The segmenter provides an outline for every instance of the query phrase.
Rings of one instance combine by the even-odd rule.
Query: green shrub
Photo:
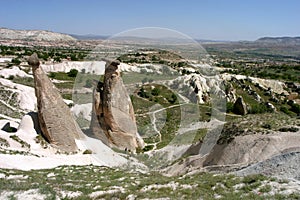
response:
[[[264,124],[263,123],[262,128],[269,129],[269,130],[273,127],[269,124]]]
[[[281,132],[297,132],[299,129],[295,127],[283,127],[278,130]]]
[[[266,193],[270,192],[272,189],[273,188],[269,185],[266,185],[262,187],[259,189],[259,192]]]
[[[139,96],[143,98],[148,98],[151,96],[145,91],[146,90],[142,87],[138,93]]]
[[[148,145],[144,147],[143,151],[145,152],[153,149],[155,147],[152,145]]]
[[[298,115],[300,115],[300,105],[295,103],[291,105],[291,111],[297,114]]]
[[[35,139],[34,139],[37,144],[40,144],[45,150],[48,146],[48,142],[44,139],[42,135],[37,135]]]
[[[259,114],[268,112],[272,112],[272,109],[268,108],[265,104],[253,104],[252,106],[251,104],[251,109],[249,111],[250,114]]]
[[[10,146],[7,140],[3,138],[0,138],[0,146],[10,147],[8,146]]]
[[[92,150],[88,149],[84,151],[83,154],[92,154]]]
[[[21,62],[18,58],[14,58],[10,61],[15,65],[19,65]]]
[[[49,77],[51,78],[55,78],[56,74],[54,72],[50,72]]]
[[[159,95],[161,91],[160,90],[159,88],[154,88],[151,92],[152,95],[157,96]]]
[[[11,135],[10,138],[21,144],[21,147],[25,147],[30,149],[30,144],[29,144],[21,139],[16,135]]]
[[[228,113],[233,112],[234,103],[232,102],[227,102],[226,105],[226,112]]]
[[[70,77],[76,77],[78,73],[78,70],[74,69],[72,69],[66,74]]]
[[[173,104],[177,102],[177,98],[176,94],[173,93],[170,98],[168,98],[169,103]]]
[[[292,117],[295,117],[296,113],[292,112],[287,106],[281,106],[280,109],[280,111]]]

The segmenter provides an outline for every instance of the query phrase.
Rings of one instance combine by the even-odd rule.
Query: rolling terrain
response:
[[[214,43],[204,42],[203,47],[208,51],[200,50],[204,55],[197,62],[180,53],[188,51],[190,56],[194,59],[194,53],[189,45],[172,46],[167,50],[161,48],[143,48],[127,39],[123,42],[115,41],[108,47],[104,45],[92,50],[90,45],[79,47],[81,43],[90,44],[88,40],[76,41],[77,47],[27,47],[1,46],[0,85],[0,199],[18,198],[57,199],[142,199],[164,198],[169,199],[238,199],[242,197],[246,199],[298,199],[300,194],[299,164],[300,138],[299,54],[300,50],[297,38],[263,38],[253,42],[226,42]],[[93,98],[94,81],[103,79],[106,60],[92,60],[104,55],[109,47],[109,55],[118,55],[120,73],[134,108],[137,127],[139,133],[145,142],[145,148],[137,150],[133,153],[109,147],[90,136],[90,127]],[[37,109],[33,73],[26,61],[28,56],[34,52],[38,54],[42,68],[55,86],[72,112],[79,126],[86,135],[86,139],[76,141],[79,151],[69,154],[57,151],[43,136],[34,122]],[[33,33],[29,32],[25,34],[21,32],[14,33],[16,38],[1,38],[5,40],[30,40],[32,36],[34,41],[75,41],[70,36],[40,31]],[[125,53],[119,52],[124,45]]]

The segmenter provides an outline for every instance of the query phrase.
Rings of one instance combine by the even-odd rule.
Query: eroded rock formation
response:
[[[38,112],[38,116],[40,127],[44,136],[50,144],[62,151],[69,152],[73,152],[77,150],[77,146],[75,140],[83,137],[83,133],[75,121],[68,107],[64,102],[59,92],[44,72],[40,66],[40,63],[36,54],[33,54],[28,60],[29,65],[31,65],[34,77],[35,89],[37,100]]]
[[[122,150],[136,151],[137,148],[144,148],[144,143],[142,139],[137,132],[137,128],[134,113],[133,107],[129,96],[124,85],[118,68],[119,62],[115,61],[107,61],[105,68],[104,82],[99,82],[97,87],[94,91],[93,113],[92,116],[91,129],[95,137],[100,139],[104,143],[112,147],[116,147]]]

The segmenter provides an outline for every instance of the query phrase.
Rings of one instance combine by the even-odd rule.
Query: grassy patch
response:
[[[242,65],[241,66],[235,65],[234,67],[234,71],[230,71],[230,73],[241,74],[249,76],[262,78],[269,79],[281,80],[286,81],[290,81],[299,82],[299,78],[298,74],[300,74],[300,66],[298,65],[291,66],[287,65],[284,64],[280,66],[276,65],[270,65],[262,67],[246,67]],[[223,72],[227,72],[229,71],[225,71]]]
[[[63,99],[72,100],[72,94],[70,93],[65,93],[61,94]]]
[[[20,77],[16,76],[11,80],[15,83],[20,84],[32,87],[34,87],[34,79],[29,77]]]
[[[0,173],[12,176],[17,176],[21,178],[9,179],[0,179],[0,191],[7,191],[18,192],[27,191],[31,189],[37,189],[40,194],[44,194],[50,199],[63,198],[63,193],[67,191],[70,192],[79,192],[75,198],[67,197],[63,199],[93,199],[91,194],[100,191],[104,191],[96,197],[98,198],[113,199],[126,199],[129,195],[133,195],[138,199],[142,199],[146,198],[151,199],[156,198],[185,199],[215,199],[216,195],[220,196],[224,199],[238,199],[242,198],[246,200],[251,199],[296,199],[300,196],[296,194],[286,196],[278,194],[272,195],[260,196],[252,191],[259,187],[261,180],[269,180],[269,178],[260,176],[240,177],[236,177],[232,175],[227,175],[204,173],[198,173],[188,176],[167,177],[155,172],[151,172],[144,174],[133,172],[129,172],[121,170],[89,165],[90,166],[63,166],[52,169],[36,170],[25,171],[5,169],[0,169]],[[245,185],[238,189],[234,187],[241,183]],[[260,189],[265,191],[269,190],[267,185]],[[107,192],[113,190],[116,192]]]
[[[167,109],[167,113],[166,122],[164,126],[160,132],[161,134],[161,141],[157,146],[158,149],[163,147],[167,145],[172,141],[175,136],[180,124],[181,116],[180,112],[180,108],[176,107],[178,108],[173,108]]]
[[[72,81],[74,81],[76,76],[74,77],[68,75],[68,73],[62,72],[51,72],[47,75],[51,78],[53,78],[57,80]]]
[[[145,83],[149,83],[157,81],[167,80],[171,80],[177,77],[178,76],[162,74],[152,73],[144,73],[146,74],[133,72],[127,73],[129,72],[124,72],[122,76],[123,82],[126,84],[130,84],[139,83],[137,84]]]
[[[42,135],[37,135],[35,139],[35,142],[39,144],[44,148],[47,148],[48,147],[48,143],[44,138]]]
[[[21,139],[16,135],[11,135],[10,138],[21,144],[22,147],[26,147],[26,148],[30,149],[30,144],[29,144]]]
[[[74,85],[74,82],[72,81],[68,82],[70,81],[66,82],[56,83],[53,84],[59,89],[73,89]]]
[[[3,138],[0,137],[0,146],[7,147],[9,147],[10,146],[7,140]]]
[[[181,112],[176,95],[174,95],[172,91],[166,87],[161,85],[153,84],[148,84],[143,86],[137,90],[136,94],[132,95],[131,98],[136,115],[137,123],[139,132],[143,137],[146,143],[151,143],[158,142],[157,148],[161,148],[169,144],[173,139],[179,127],[181,118]],[[159,134],[155,132],[151,119],[151,118],[154,114],[156,118],[160,118],[156,120],[163,123],[159,129],[161,136],[161,143],[159,140]],[[160,110],[159,112],[155,111]],[[155,114],[152,112],[156,112]],[[155,126],[159,126],[158,124]]]
[[[197,129],[199,130],[189,131],[179,135],[176,135],[172,141],[172,145],[177,145],[194,144],[200,142],[198,141],[203,141],[203,140],[207,133],[207,129]]]

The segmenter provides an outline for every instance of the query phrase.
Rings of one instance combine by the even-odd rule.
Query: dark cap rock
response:
[[[39,67],[40,63],[38,57],[36,53],[32,54],[28,59],[29,60],[27,60],[29,65],[35,67]]]

